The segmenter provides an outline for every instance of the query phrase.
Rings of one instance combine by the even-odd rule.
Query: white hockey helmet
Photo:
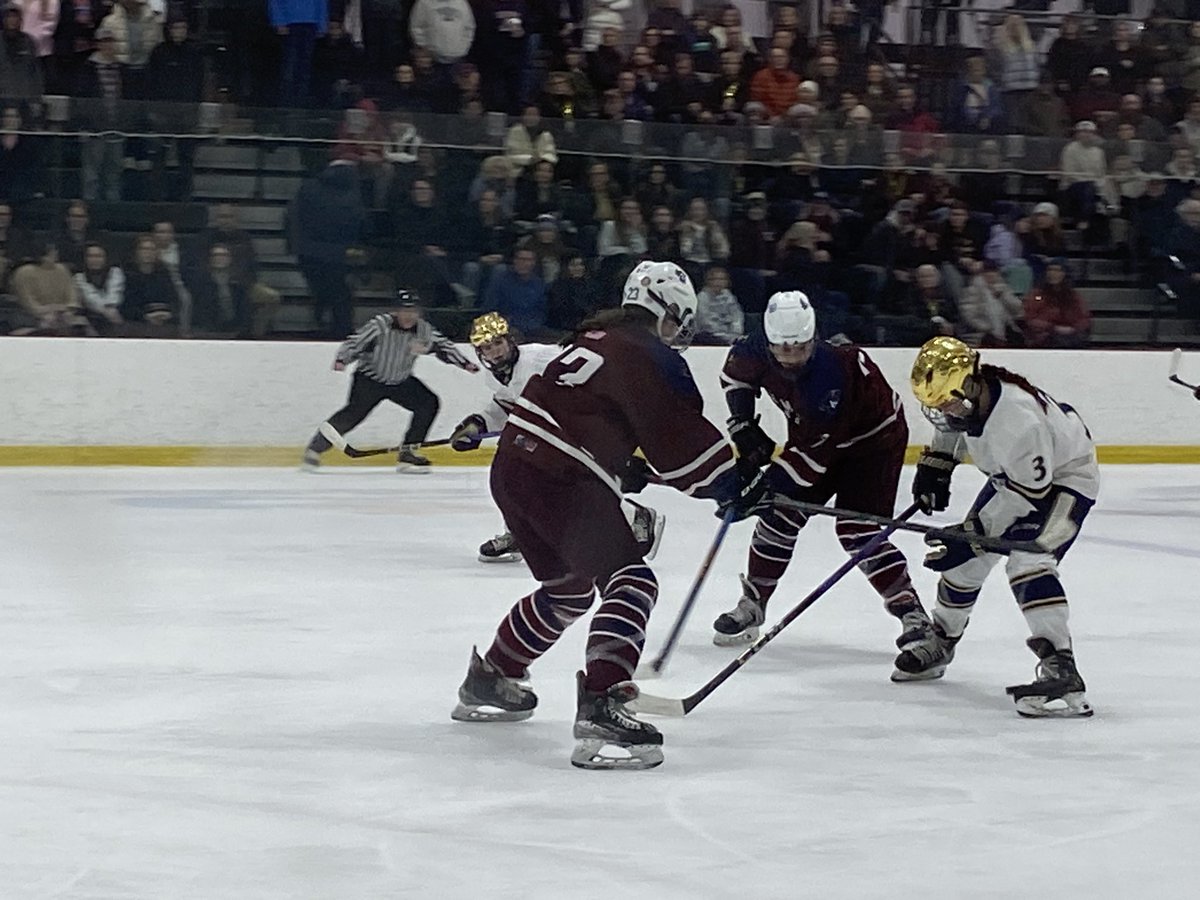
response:
[[[641,263],[634,269],[626,280],[622,302],[622,306],[640,306],[652,312],[657,320],[659,337],[671,346],[680,349],[686,348],[694,335],[694,323],[697,306],[697,299],[692,283],[684,270],[674,263],[647,261]],[[669,322],[676,326],[676,333],[669,339],[664,337],[664,322]]]
[[[764,316],[764,328],[768,342],[775,345],[796,344],[804,344],[813,339],[816,329],[816,320],[814,308],[805,293],[798,291],[787,291],[773,294],[769,299]]]

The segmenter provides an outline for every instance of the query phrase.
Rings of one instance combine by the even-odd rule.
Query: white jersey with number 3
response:
[[[1029,502],[1044,498],[1053,486],[1061,486],[1094,501],[1099,491],[1099,471],[1094,444],[1082,419],[1068,404],[1060,404],[1040,390],[1036,397],[1016,384],[1003,382],[979,436],[938,433],[932,447],[962,458],[964,449],[978,468],[989,476],[995,488],[1014,492]]]
[[[565,351],[565,347],[549,344],[531,343],[519,345],[518,357],[508,384],[502,384],[484,367],[488,380],[494,386],[493,398],[479,414],[486,420],[486,431],[493,432],[501,430],[507,421],[509,413],[514,407],[518,398],[531,378],[542,373],[551,362]]]

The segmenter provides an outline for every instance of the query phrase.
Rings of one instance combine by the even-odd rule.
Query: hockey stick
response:
[[[1194,396],[1200,400],[1200,385],[1190,383],[1181,378],[1178,373],[1182,359],[1183,352],[1181,348],[1175,348],[1172,353],[1171,358],[1168,376],[1170,381],[1193,391]]]
[[[661,697],[640,692],[637,698],[625,704],[630,711],[679,718],[688,714],[772,640],[793,621],[816,602],[861,561],[871,556],[901,524],[919,509],[919,504],[913,503],[857,552],[851,556],[800,602],[785,614],[782,619],[699,689],[686,697],[678,699]]]
[[[363,458],[396,453],[401,449],[402,445],[374,448],[360,449],[349,444],[342,435],[327,422],[323,422],[319,429],[320,434],[349,458]],[[452,438],[445,438],[422,442],[419,446],[424,448],[447,445],[451,442]],[[477,436],[481,439],[498,436],[499,432],[487,432]]]
[[[731,508],[723,518],[716,534],[702,562],[675,622],[662,649],[652,662],[646,675],[652,678],[661,674],[680,636],[697,598],[732,523],[735,511]]]
[[[968,543],[990,552],[1006,554],[1016,551],[1036,553],[1046,553],[1045,549],[1033,541],[1014,541],[986,535],[972,535],[968,539],[961,530],[906,522],[904,516],[898,519],[786,498],[777,496],[773,501],[776,506],[809,514],[826,515],[869,522],[900,530],[913,532],[960,543]]]

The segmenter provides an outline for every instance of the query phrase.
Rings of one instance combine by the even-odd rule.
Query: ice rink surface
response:
[[[574,670],[581,665],[586,627],[578,624],[533,671],[541,706],[530,722],[467,726],[448,719],[473,642],[485,647],[505,610],[533,584],[524,566],[480,565],[474,550],[499,528],[482,469],[443,469],[419,478],[377,469],[339,469],[308,476],[279,469],[0,469],[0,897],[186,900],[305,898],[657,898],[1070,898],[1195,897],[1200,876],[1200,466],[1106,467],[1103,497],[1063,567],[1080,665],[1097,715],[1091,720],[1019,720],[1003,689],[1034,674],[1024,625],[999,570],[990,581],[944,681],[896,686],[888,682],[897,628],[860,574],[852,573],[684,721],[664,721],[666,764],[648,773],[582,772],[569,766]],[[733,528],[666,677],[650,689],[677,697],[696,689],[733,655],[710,644],[710,620],[736,600],[751,524]],[[669,514],[666,539],[655,565],[663,588],[647,649],[658,650],[717,525],[712,505],[653,488],[643,497]],[[812,522],[767,617],[774,621],[843,560],[828,519]],[[955,477],[954,511],[964,511],[981,479],[965,466]],[[924,599],[933,598],[933,574],[914,566]],[[918,560],[920,538],[904,534],[897,543]]]

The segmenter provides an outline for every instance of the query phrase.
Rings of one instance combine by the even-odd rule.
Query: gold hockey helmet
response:
[[[913,393],[922,406],[931,409],[939,409],[951,401],[965,399],[967,395],[966,380],[978,373],[979,353],[956,338],[940,336],[927,341],[918,352],[910,378]]]
[[[507,320],[496,312],[489,312],[477,318],[473,321],[469,339],[475,350],[480,363],[490,371],[497,380],[504,384],[510,383],[520,352],[515,337],[511,331]]]
[[[473,320],[469,338],[471,344],[477,348],[498,338],[510,336],[510,328],[506,318],[495,312],[489,312]]]

